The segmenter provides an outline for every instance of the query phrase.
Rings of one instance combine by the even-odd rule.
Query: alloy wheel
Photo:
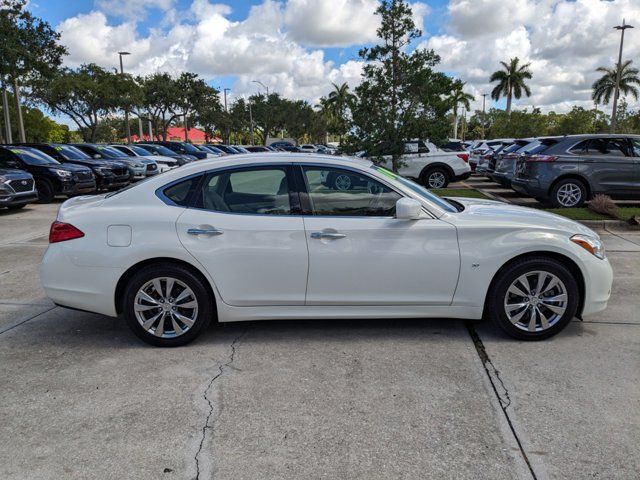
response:
[[[566,311],[568,304],[567,288],[557,276],[549,272],[543,271],[532,271],[522,275],[514,280],[507,290],[504,300],[504,310],[509,321],[520,330],[531,332],[542,332],[552,327],[562,318]]]
[[[573,183],[565,183],[557,190],[556,197],[559,204],[564,207],[572,207],[576,205],[581,201],[582,197],[582,191],[579,186]]]
[[[177,279],[169,277],[159,277],[146,282],[138,291],[134,300],[134,310],[136,318],[144,330],[157,337],[166,338],[173,338],[183,335],[194,325],[198,315],[198,301],[193,291],[184,283]]]
[[[446,178],[445,174],[439,171],[435,171],[429,175],[428,180],[428,187],[434,189],[439,188],[443,188],[446,182]]]

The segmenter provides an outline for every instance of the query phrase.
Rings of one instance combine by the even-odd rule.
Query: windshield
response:
[[[65,159],[70,160],[85,160],[91,158],[87,154],[80,150],[75,147],[67,145],[55,145],[54,149],[58,151]]]
[[[11,151],[19,157],[22,161],[28,165],[58,165],[61,164],[51,157],[44,153],[38,150],[33,149],[11,148]]]
[[[144,149],[152,153],[156,153],[160,155],[168,156],[172,157],[176,156],[176,153],[166,147],[158,145],[145,145],[147,144],[139,146],[139,147]]]
[[[138,155],[143,156],[148,156],[149,154],[149,152],[143,148],[136,146],[129,146],[128,148]]]
[[[114,148],[103,146],[96,146],[95,148],[103,155],[107,157],[114,158],[126,158],[129,156],[128,155]]]
[[[192,145],[188,143],[182,143],[182,145],[187,153],[196,153],[200,151],[195,147]]]
[[[374,165],[371,167],[378,172],[412,190],[413,192],[437,205],[445,211],[453,213],[458,212],[458,209],[444,199],[434,194],[424,187],[408,179],[398,175],[384,168]]]

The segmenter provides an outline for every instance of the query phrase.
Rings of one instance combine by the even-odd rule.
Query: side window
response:
[[[373,178],[350,171],[331,167],[302,167],[309,192],[311,207],[315,215],[360,216],[395,216],[395,204],[402,196]]]
[[[586,154],[587,152],[589,141],[582,141],[570,148],[569,151],[574,154]]]
[[[423,141],[419,141],[418,144],[418,153],[429,153],[429,149],[425,144]]]
[[[406,142],[405,145],[404,152],[408,154],[414,153],[418,153],[419,149],[418,142]]]
[[[286,167],[269,167],[263,168],[232,170],[211,173],[205,179],[200,197],[196,203],[197,207],[220,212],[251,214],[258,214],[287,215],[291,213],[291,207]]]
[[[632,146],[634,154],[636,157],[640,157],[640,140],[636,139],[633,139],[632,142]]]
[[[182,206],[188,206],[189,197],[193,190],[197,185],[201,177],[199,175],[174,184],[164,189],[163,192],[165,196],[177,205]]]
[[[607,143],[607,148],[608,152],[607,154],[611,156],[631,156],[629,152],[627,141],[624,139],[610,139]]]

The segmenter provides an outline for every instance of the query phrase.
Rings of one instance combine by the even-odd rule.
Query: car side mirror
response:
[[[414,199],[405,197],[400,199],[396,203],[396,218],[400,219],[411,220],[415,220],[421,218],[422,214],[422,207],[421,203]]]

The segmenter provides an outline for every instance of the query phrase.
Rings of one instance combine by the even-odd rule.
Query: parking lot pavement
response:
[[[216,325],[191,346],[175,349],[153,349],[136,340],[121,320],[53,307],[38,286],[37,266],[56,207],[37,205],[17,214],[0,215],[3,232],[0,254],[0,381],[0,437],[6,439],[0,449],[0,478],[140,478],[220,479],[345,478],[636,478],[640,467],[640,326],[640,253],[632,249],[640,243],[637,233],[602,232],[615,273],[613,297],[606,313],[574,321],[567,330],[547,342],[525,343],[508,339],[486,323],[470,324],[452,320],[411,320],[308,322],[263,322]],[[12,223],[11,231],[4,235],[6,220]]]

